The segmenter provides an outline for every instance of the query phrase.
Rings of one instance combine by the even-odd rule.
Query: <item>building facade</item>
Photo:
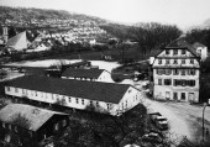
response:
[[[86,81],[75,80],[65,79],[60,79],[45,77],[30,76],[26,76],[14,80],[10,82],[5,87],[5,91],[6,95],[10,96],[13,98],[24,100],[24,99],[46,103],[51,104],[59,105],[70,108],[85,110],[93,109],[97,112],[104,113],[112,115],[120,115],[125,112],[134,107],[142,101],[142,96],[140,91],[129,85],[118,84],[110,83],[94,82]]]
[[[193,46],[195,49],[195,50],[199,55],[201,59],[201,61],[205,61],[207,59],[208,55],[208,47],[200,43],[197,42],[193,44]]]
[[[172,100],[189,101],[198,102],[199,100],[199,87],[200,67],[199,56],[194,52],[192,48],[188,43],[184,42],[180,43],[173,43],[166,47],[156,56],[152,66],[153,70],[153,82],[154,80],[153,96],[155,99],[166,100]]]

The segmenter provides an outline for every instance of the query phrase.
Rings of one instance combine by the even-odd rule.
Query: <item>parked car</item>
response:
[[[159,135],[160,134],[155,132],[151,132],[149,133],[148,133],[142,136],[142,142],[145,143],[143,142],[157,143],[162,143],[163,142],[163,138]]]
[[[157,116],[156,121],[156,126],[161,130],[167,130],[168,128],[168,123],[167,118],[166,118],[162,116]]]
[[[167,130],[168,128],[168,123],[167,118],[166,118],[163,116],[158,112],[153,112],[155,113],[151,113],[149,114],[153,123],[159,128],[157,129],[163,130]]]
[[[158,112],[152,112],[154,113],[149,113],[150,117],[153,123],[154,121],[154,124],[158,116],[160,116],[162,115]]]

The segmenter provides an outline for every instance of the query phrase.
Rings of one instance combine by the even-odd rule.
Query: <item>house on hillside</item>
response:
[[[199,63],[200,58],[199,56],[191,45],[184,41],[179,41],[179,40],[172,43],[165,47],[156,55],[152,66],[153,70],[153,76],[154,82],[153,95],[155,99],[164,100],[172,100],[189,101],[198,102],[199,100],[199,89],[200,65],[200,61]]]
[[[103,69],[97,69],[93,68],[92,70],[92,68],[88,69],[74,69],[68,68],[70,69],[67,69],[63,72],[62,77],[62,78],[67,79],[85,80],[90,81],[107,82],[113,82],[112,78],[111,77],[111,73],[110,73],[107,71]]]
[[[208,47],[198,42],[197,42],[193,44],[193,46],[195,49],[195,50],[199,55],[201,59],[201,61],[205,61],[208,56]]]
[[[12,50],[18,51],[22,51],[26,49],[28,48],[26,47],[28,47],[30,43],[27,39],[26,35],[26,31],[22,32],[11,38],[10,37],[7,43],[6,42],[6,47]]]
[[[32,101],[36,101],[46,103],[50,105],[52,104],[75,109],[88,110],[93,110],[97,112],[104,113],[112,115],[120,115],[125,112],[134,107],[142,101],[142,97],[140,91],[130,85],[124,84],[106,83],[75,80],[65,79],[53,78],[42,76],[26,76],[19,78],[15,79],[7,83],[5,87],[5,94],[13,99],[19,100],[23,100],[28,99]]]
[[[42,141],[42,140],[54,135],[65,129],[68,125],[69,122],[68,115],[64,113],[48,110],[43,109],[29,105],[21,104],[10,104],[3,107],[0,111],[0,133],[1,131],[0,138],[1,140],[7,143],[13,143],[19,146],[23,145],[27,143],[27,141],[38,142]]]

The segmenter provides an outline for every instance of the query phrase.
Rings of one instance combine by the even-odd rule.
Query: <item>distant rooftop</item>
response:
[[[20,127],[22,127],[28,130],[35,131],[39,130],[39,128],[45,124],[52,116],[57,115],[67,115],[67,114],[59,112],[43,109],[34,106],[22,104],[9,104],[1,109],[0,112],[0,119],[3,123],[4,122],[16,125]],[[18,117],[22,117],[26,122],[22,122],[26,124],[17,124],[16,120],[17,122]]]
[[[102,72],[106,70],[98,69],[75,69],[69,68],[67,69],[66,69],[62,75],[62,76],[69,77],[79,77],[84,78],[84,77],[93,79],[97,79],[102,73]]]

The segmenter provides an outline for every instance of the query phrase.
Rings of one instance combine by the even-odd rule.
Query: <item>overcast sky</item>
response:
[[[0,5],[11,6],[33,7],[42,8],[47,8],[69,10],[67,11],[86,14],[94,16],[98,16],[109,20],[114,21],[126,23],[147,22],[158,22],[170,24],[175,24],[182,28],[187,28],[185,27],[201,24],[210,17],[210,0],[0,0]]]

